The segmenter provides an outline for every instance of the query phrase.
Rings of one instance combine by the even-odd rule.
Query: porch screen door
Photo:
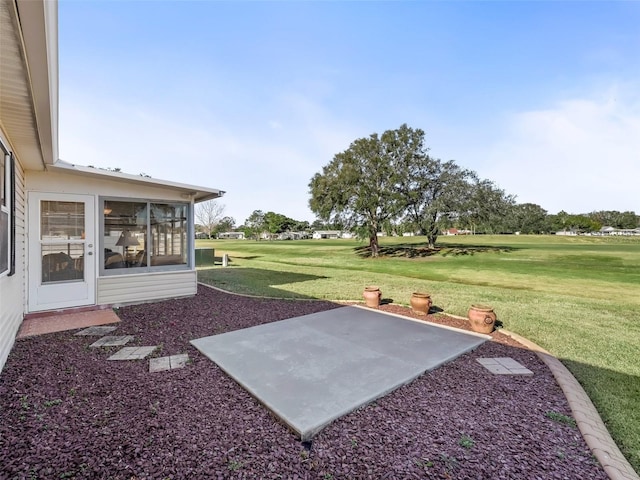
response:
[[[38,311],[95,304],[95,279],[94,196],[32,192],[29,195],[29,269],[29,311]]]

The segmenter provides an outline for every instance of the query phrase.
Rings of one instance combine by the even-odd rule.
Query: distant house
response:
[[[618,229],[610,226],[606,226],[599,229],[598,235],[627,236],[631,236],[640,235],[640,228],[630,229]]]
[[[635,228],[637,229],[618,229],[614,232],[612,232],[612,235],[618,235],[627,236],[636,235],[640,235],[640,228]]]
[[[209,237],[209,235],[207,233],[203,232],[196,232],[195,237],[197,239],[208,239]]]
[[[308,239],[309,235],[305,232],[283,232],[278,235],[278,239],[281,240],[293,240]]]
[[[229,239],[244,240],[245,236],[244,232],[223,232],[218,234],[218,239]]]
[[[464,229],[451,228],[443,231],[443,235],[468,235],[472,233],[470,230]]]
[[[341,238],[341,231],[337,230],[318,230],[313,232],[312,237],[314,239],[337,239]]]

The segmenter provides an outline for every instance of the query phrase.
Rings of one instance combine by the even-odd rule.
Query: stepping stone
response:
[[[181,354],[177,355],[155,358],[150,360],[149,367],[149,372],[155,372],[183,368],[186,364],[189,359],[188,354]]]
[[[88,336],[99,336],[104,335],[113,331],[117,329],[117,327],[109,326],[92,326],[75,333],[75,335]]]
[[[92,347],[99,347],[116,346],[120,346],[124,345],[130,341],[134,340],[134,336],[128,335],[123,336],[106,336],[101,338],[89,346]]]
[[[509,357],[500,357],[498,358],[478,358],[477,361],[493,374],[510,375],[533,375],[533,372],[515,360]]]
[[[144,346],[140,347],[125,347],[121,349],[113,355],[106,360],[134,360],[143,359],[155,350],[158,346]]]

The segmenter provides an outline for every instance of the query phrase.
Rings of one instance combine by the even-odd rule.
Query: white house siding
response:
[[[197,275],[195,271],[182,271],[178,272],[166,272],[135,275],[127,275],[104,277],[98,278],[97,293],[97,302],[101,305],[119,305],[144,302],[148,301],[195,295],[197,291]]]
[[[244,241],[245,237],[244,232],[223,232],[219,234],[218,235],[218,239],[243,239]]]
[[[97,304],[101,305],[138,303],[155,300],[194,295],[197,289],[197,280],[196,273],[195,269],[166,272],[153,272],[137,274],[98,276],[96,290]],[[98,197],[118,197],[130,199],[188,202],[178,191],[153,186],[133,185],[107,179],[97,179],[84,176],[54,172],[45,172],[27,171],[27,190],[32,191],[95,195],[96,200],[95,225],[95,238],[99,238],[99,228],[100,218]]]
[[[339,231],[315,231],[312,235],[313,240],[314,239],[337,239],[341,237],[341,232]]]
[[[182,197],[179,192],[170,189],[151,186],[135,185],[121,181],[111,180],[100,178],[92,178],[85,176],[55,172],[28,171],[26,181],[27,190],[32,191],[79,194],[95,195],[96,199],[100,196],[112,197],[135,198],[150,200],[163,200],[184,202],[189,200]]]
[[[16,193],[15,197],[16,205],[16,253],[15,274],[11,276],[3,275],[0,279],[0,372],[7,359],[22,321],[25,302],[25,231],[24,172],[20,164],[16,159],[16,176],[15,181]]]

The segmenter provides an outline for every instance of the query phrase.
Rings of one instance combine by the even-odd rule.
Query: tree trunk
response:
[[[379,253],[379,247],[377,233],[370,233],[369,240],[370,244],[369,245],[371,253],[371,257],[378,257]]]
[[[427,231],[427,235],[428,247],[430,249],[435,249],[435,246],[438,235],[438,230],[439,230],[437,222],[437,217],[435,214],[431,220],[431,221]]]

